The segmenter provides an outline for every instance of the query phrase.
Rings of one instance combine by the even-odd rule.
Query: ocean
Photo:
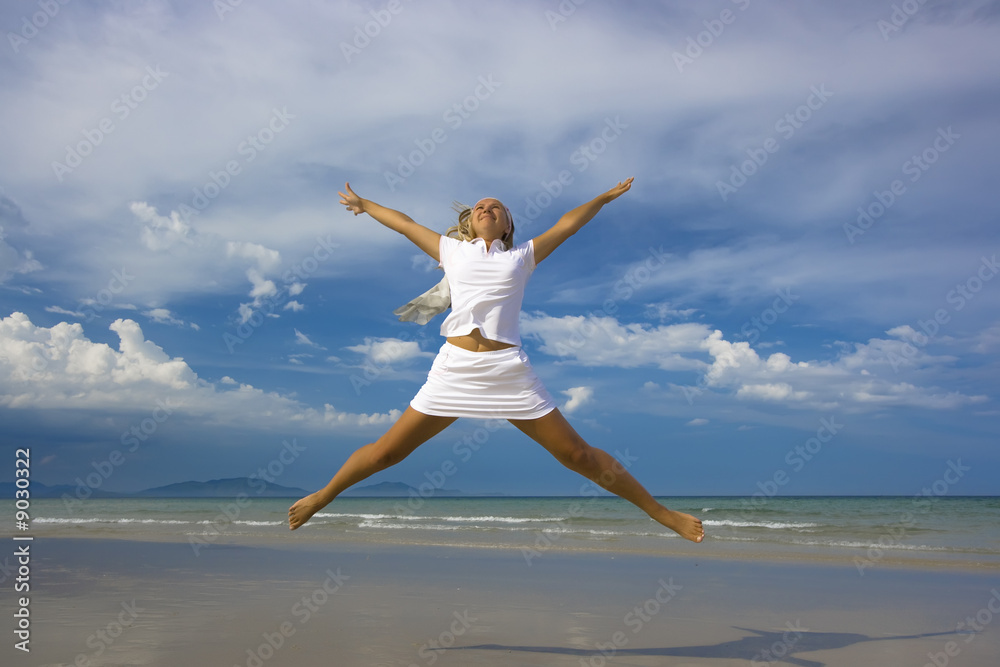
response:
[[[37,541],[49,536],[189,542],[195,552],[220,544],[279,541],[414,544],[520,550],[529,563],[552,550],[730,557],[748,559],[832,560],[851,565],[863,573],[888,564],[984,568],[1000,568],[1000,497],[714,497],[674,497],[658,499],[667,506],[702,518],[707,535],[702,545],[689,544],[620,498],[600,496],[556,497],[338,498],[293,534],[286,526],[287,509],[294,498],[240,498],[162,499],[95,499],[70,504],[58,499],[33,500],[31,533]]]

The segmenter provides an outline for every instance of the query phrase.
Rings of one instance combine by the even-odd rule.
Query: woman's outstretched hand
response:
[[[614,200],[629,190],[634,178],[635,177],[629,177],[625,182],[620,182],[606,193],[605,196],[606,203]]]
[[[350,187],[349,183],[345,183],[345,189],[347,190],[347,194],[338,191],[338,193],[341,197],[340,203],[346,206],[347,210],[351,211],[356,215],[365,212],[363,201]]]

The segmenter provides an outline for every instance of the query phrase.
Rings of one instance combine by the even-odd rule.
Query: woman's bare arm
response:
[[[533,239],[535,261],[537,265],[568,238],[574,234],[595,216],[605,204],[609,203],[629,190],[634,178],[630,178],[590,201],[564,214],[550,229]]]
[[[374,202],[361,198],[350,188],[349,183],[344,183],[348,194],[337,192],[341,197],[340,203],[344,205],[356,215],[366,213],[385,226],[403,235],[431,257],[436,260],[440,261],[439,252],[440,234],[417,223],[404,213],[384,207]]]

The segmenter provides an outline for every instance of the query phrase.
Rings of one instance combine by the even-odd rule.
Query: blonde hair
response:
[[[444,235],[466,241],[472,241],[476,236],[471,224],[471,218],[472,210],[469,206],[453,200],[452,207],[458,214],[458,224],[448,228]],[[514,235],[515,229],[513,219],[508,208],[504,206],[510,225],[510,230],[501,239],[507,249],[514,248]]]

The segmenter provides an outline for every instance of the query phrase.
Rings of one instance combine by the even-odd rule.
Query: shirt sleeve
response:
[[[442,234],[439,241],[439,267],[447,270],[448,265],[456,248],[463,242],[459,240]]]
[[[516,249],[519,253],[525,266],[529,273],[533,272],[536,266],[534,251],[533,239],[532,239],[516,247]]]

